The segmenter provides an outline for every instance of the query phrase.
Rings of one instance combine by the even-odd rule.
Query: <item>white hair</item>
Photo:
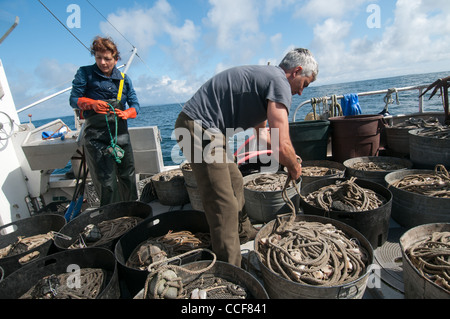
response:
[[[315,79],[319,72],[318,64],[311,52],[307,49],[300,48],[296,48],[287,53],[283,60],[281,62],[279,66],[285,71],[290,70],[299,66],[303,67],[302,68],[302,75],[309,76],[313,75]]]

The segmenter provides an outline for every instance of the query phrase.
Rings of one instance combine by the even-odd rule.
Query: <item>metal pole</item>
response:
[[[385,90],[373,91],[358,93],[358,96],[367,96],[383,94],[387,94],[389,91],[389,89]],[[422,86],[417,86],[405,87],[397,89],[397,92],[399,92],[411,90],[422,90],[428,87],[425,85],[420,85]],[[300,108],[305,105],[311,103],[311,99],[300,104],[297,108],[294,113],[293,122],[297,121],[296,120],[296,115]],[[341,95],[336,97],[338,98],[336,99],[341,99],[345,96]],[[422,106],[421,100],[419,100],[419,108],[423,107]],[[332,98],[326,96],[325,99],[330,99]],[[422,112],[422,110],[419,111]]]
[[[51,99],[68,91],[72,89],[72,87],[70,87],[63,90],[53,94],[40,100],[22,108],[18,110],[17,109],[17,113],[21,113],[22,112],[39,104]],[[122,65],[118,67],[118,69],[122,68],[126,65]]]
[[[128,71],[129,67],[130,67],[132,62],[134,58],[137,53],[137,49],[138,48],[134,47],[131,55],[128,61],[125,65],[125,68],[123,72],[125,75]]]
[[[8,35],[12,32],[19,23],[19,18],[20,17],[16,16],[14,24],[10,27],[8,31],[4,34],[0,40],[0,44],[5,40]]]

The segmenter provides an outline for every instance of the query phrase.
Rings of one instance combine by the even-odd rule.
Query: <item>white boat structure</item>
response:
[[[70,160],[76,166],[78,145],[77,140],[80,132],[81,124],[77,118],[75,131],[70,130],[61,138],[42,139],[42,132],[48,131],[55,132],[66,124],[61,120],[57,120],[37,128],[31,123],[21,123],[14,102],[3,66],[0,59],[0,162],[2,166],[0,173],[1,190],[0,195],[0,226],[31,217],[48,204],[63,199],[71,199],[77,182],[77,178],[69,178],[64,174],[58,175],[52,174],[54,170],[64,168]],[[164,165],[160,142],[160,133],[158,127],[144,127],[130,128],[130,133],[133,146],[138,180],[173,168]],[[373,274],[380,280],[381,285],[372,289],[368,289],[364,296],[366,298],[388,298],[399,299],[404,298],[400,267],[392,261],[392,270],[380,265],[381,271]],[[153,215],[176,210],[191,209],[189,204],[177,207],[162,206],[157,200],[149,203],[153,209]],[[417,91],[419,96],[430,84],[420,86],[400,88],[396,91]],[[242,253],[246,254],[253,249],[253,241],[242,246]],[[364,92],[359,95],[387,94],[391,91],[387,89],[382,91]],[[418,113],[424,113],[422,97],[418,106]],[[394,231],[400,227],[393,221],[391,226]],[[296,111],[303,106],[312,102],[308,100],[299,106]]]

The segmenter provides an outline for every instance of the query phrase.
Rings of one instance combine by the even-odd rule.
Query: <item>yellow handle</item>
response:
[[[123,90],[125,75],[124,73],[121,73],[123,78],[120,82],[118,94],[117,99],[119,102],[121,99]]]

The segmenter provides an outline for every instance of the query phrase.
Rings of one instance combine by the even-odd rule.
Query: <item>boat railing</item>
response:
[[[421,96],[425,89],[429,88],[429,85],[422,85],[418,86],[414,86],[399,88],[393,88],[384,90],[372,91],[357,93],[358,96],[367,96],[384,94],[388,95],[388,94],[392,95],[392,94],[405,91],[418,90],[419,102],[418,108],[420,113],[424,112],[423,111],[423,96]],[[312,99],[306,101],[301,103],[296,109],[293,116],[293,122],[296,122],[296,117],[299,110],[304,106],[312,103]],[[326,96],[319,99],[323,100],[331,100],[331,97]],[[340,95],[335,98],[340,99],[344,98],[344,95]]]

